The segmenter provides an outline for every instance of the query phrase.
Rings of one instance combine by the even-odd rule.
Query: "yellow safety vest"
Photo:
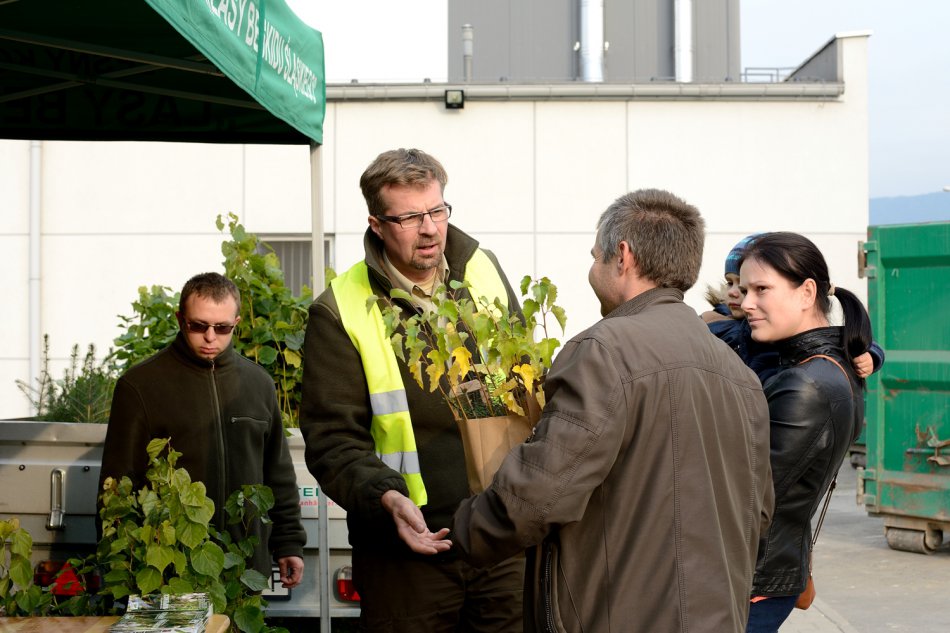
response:
[[[369,281],[368,268],[365,262],[359,262],[343,274],[333,279],[330,285],[337,303],[343,327],[360,355],[369,392],[372,414],[371,431],[378,456],[386,465],[400,473],[405,479],[412,501],[421,506],[427,503],[427,495],[420,469],[418,454],[411,422],[406,393],[395,354],[386,330],[379,307],[374,303],[370,309],[365,308],[368,298],[374,294]],[[504,283],[490,258],[478,248],[466,265],[465,281],[471,284],[469,291],[473,297],[499,298],[507,308],[507,293]]]

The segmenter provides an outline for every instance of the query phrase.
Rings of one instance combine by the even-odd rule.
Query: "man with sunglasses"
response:
[[[429,309],[434,290],[453,281],[470,281],[472,289],[461,294],[498,298],[518,312],[518,300],[493,254],[479,248],[478,242],[448,222],[453,209],[443,196],[448,176],[434,157],[415,149],[399,149],[381,153],[364,172],[359,183],[370,214],[364,240],[365,258],[335,279],[310,307],[305,346],[303,394],[300,425],[307,447],[307,464],[326,494],[346,510],[352,554],[354,584],[361,598],[361,630],[401,632],[521,632],[524,557],[515,557],[487,569],[477,569],[460,560],[447,544],[435,543],[433,557],[416,554],[401,539],[426,541],[411,527],[421,520],[436,534],[449,526],[454,509],[469,493],[462,443],[452,413],[439,393],[421,390],[404,363],[397,361],[378,310],[367,310],[369,296],[389,298],[391,288],[403,289],[413,301],[393,300],[407,311]]]
[[[182,454],[176,466],[187,470],[192,480],[204,483],[208,497],[216,504],[212,525],[239,541],[247,537],[241,523],[229,525],[224,507],[228,496],[243,485],[262,483],[273,489],[275,504],[269,514],[272,526],[253,521],[249,531],[260,539],[250,564],[267,577],[271,577],[271,560],[277,561],[283,586],[288,589],[301,582],[304,564],[302,558],[306,535],[301,522],[296,479],[284,433],[273,380],[262,367],[236,353],[231,345],[234,327],[240,320],[240,296],[234,282],[217,273],[202,273],[191,278],[182,289],[177,317],[180,331],[172,344],[148,359],[130,368],[116,383],[103,453],[100,487],[107,477],[130,476],[136,490],[144,486],[148,460],[146,448],[151,439],[169,438],[173,448]]]

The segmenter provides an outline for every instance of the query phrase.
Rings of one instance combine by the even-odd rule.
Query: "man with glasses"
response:
[[[107,477],[130,476],[136,491],[144,486],[148,460],[146,448],[151,439],[169,438],[173,448],[182,454],[176,466],[187,470],[192,480],[204,483],[207,495],[215,504],[214,526],[239,541],[247,537],[241,523],[229,525],[224,505],[229,495],[243,485],[261,483],[271,487],[276,502],[269,514],[272,526],[253,521],[249,531],[260,539],[250,564],[267,577],[271,577],[271,559],[277,562],[283,587],[290,588],[301,582],[304,564],[302,558],[306,535],[301,522],[297,484],[284,433],[273,380],[263,368],[232,350],[233,329],[240,319],[240,297],[235,283],[218,273],[202,273],[191,278],[182,289],[177,317],[180,331],[171,345],[130,369],[116,383],[103,453],[100,487]]]
[[[522,630],[523,556],[510,559],[487,569],[475,569],[459,559],[446,543],[434,543],[431,557],[413,552],[403,539],[418,546],[430,541],[411,527],[423,523],[436,535],[448,528],[455,508],[469,493],[462,442],[452,414],[440,394],[421,390],[403,362],[397,362],[378,309],[367,310],[369,296],[389,298],[391,288],[401,289],[412,295],[412,301],[393,300],[407,311],[429,309],[434,290],[453,281],[469,281],[472,288],[463,295],[499,299],[518,312],[518,300],[493,254],[479,248],[478,242],[448,222],[453,209],[443,198],[447,177],[443,166],[433,157],[417,149],[399,149],[381,153],[364,172],[359,183],[370,214],[364,240],[365,258],[334,280],[310,307],[305,346],[303,398],[300,425],[307,447],[307,464],[326,494],[347,511],[355,586],[361,598],[361,630],[403,632],[432,631],[513,632]]]

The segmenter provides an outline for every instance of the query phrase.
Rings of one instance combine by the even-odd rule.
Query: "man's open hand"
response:
[[[445,538],[450,530],[446,527],[433,534],[428,528],[421,511],[409,498],[394,490],[390,490],[383,494],[381,502],[384,508],[391,514],[396,525],[399,536],[414,552],[422,554],[435,554],[449,550],[453,543]]]

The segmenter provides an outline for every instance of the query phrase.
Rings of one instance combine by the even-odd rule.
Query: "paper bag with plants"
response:
[[[393,289],[390,300],[381,309],[397,358],[406,364],[419,386],[432,392],[438,390],[452,411],[463,439],[470,488],[476,493],[486,489],[508,451],[528,437],[545,403],[541,384],[561,341],[548,335],[548,328],[556,321],[563,333],[566,320],[564,310],[556,304],[557,288],[546,276],[536,280],[527,275],[521,280],[522,308],[520,313],[498,299],[490,301],[484,297],[470,300],[462,290],[469,287],[469,283],[453,281],[447,287],[441,286],[433,294],[434,310],[426,312],[406,309],[404,301],[411,303],[411,296],[403,290]]]

